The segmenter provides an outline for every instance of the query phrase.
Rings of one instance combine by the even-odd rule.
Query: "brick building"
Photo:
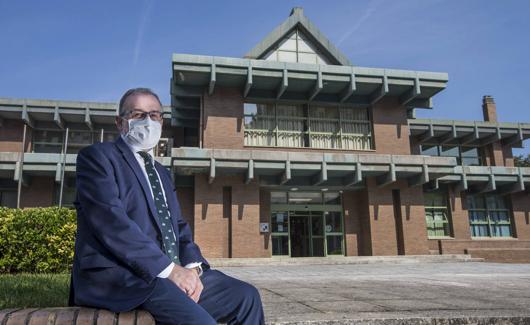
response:
[[[530,262],[530,168],[514,167],[511,147],[521,147],[530,134],[530,123],[498,123],[495,102],[489,95],[483,98],[484,121],[416,119],[414,109],[432,108],[432,97],[445,88],[448,78],[446,73],[355,67],[304,15],[300,8],[294,8],[289,17],[243,58],[174,54],[172,60],[171,105],[164,108],[163,138],[157,149],[158,160],[172,171],[177,195],[198,243],[207,257],[234,257],[398,255],[468,253],[493,260]],[[19,207],[71,205],[75,197],[75,160],[78,149],[92,143],[117,138],[114,122],[117,104],[0,98],[0,199],[3,206]]]

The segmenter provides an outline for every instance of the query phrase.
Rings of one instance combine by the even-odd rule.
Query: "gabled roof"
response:
[[[303,13],[303,9],[299,7],[292,8],[289,18],[279,25],[249,52],[245,56],[245,58],[256,59],[260,59],[279,43],[295,29],[298,28],[309,38],[313,45],[317,47],[319,51],[329,59],[332,64],[339,65],[351,66],[351,63],[344,54],[327,39],[324,35]]]

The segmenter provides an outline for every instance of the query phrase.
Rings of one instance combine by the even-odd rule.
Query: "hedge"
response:
[[[16,209],[0,207],[0,273],[16,273],[20,272],[43,273],[52,273],[69,272],[73,261],[76,226],[76,214],[75,210],[57,207]]]

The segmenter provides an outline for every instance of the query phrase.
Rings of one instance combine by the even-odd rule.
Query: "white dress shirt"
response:
[[[125,136],[121,135],[122,138],[131,150],[135,157],[143,173],[148,184],[150,184],[148,176],[145,167],[145,162],[143,158],[137,152],[142,150],[137,148],[134,145],[130,144]],[[169,276],[175,265],[172,261],[164,270],[157,275],[157,277],[162,278],[166,278]],[[193,268],[200,267],[200,273],[202,273],[201,262],[194,262],[186,265],[185,268]],[[152,161],[154,167],[154,150],[151,149],[146,152],[150,155]],[[162,191],[164,199],[166,206],[168,206],[167,203],[166,194],[164,189],[162,185]],[[161,185],[162,183],[160,177],[155,167],[155,171]],[[149,188],[151,194],[154,198],[152,190],[150,185]],[[173,231],[173,235],[176,233]]]

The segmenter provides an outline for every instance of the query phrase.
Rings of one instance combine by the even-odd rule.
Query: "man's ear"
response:
[[[115,120],[115,124],[117,128],[120,133],[126,133],[128,130],[128,125],[125,125],[124,120],[122,117],[118,116],[116,116]]]

